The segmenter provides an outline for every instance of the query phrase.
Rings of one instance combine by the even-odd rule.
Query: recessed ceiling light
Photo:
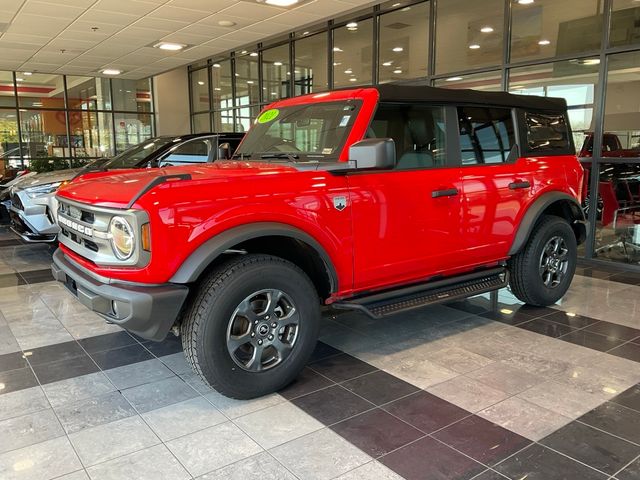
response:
[[[459,76],[456,76],[448,78],[445,80],[448,82],[458,81],[463,79],[464,78]]]
[[[411,10],[411,7],[406,7],[400,10],[403,12],[405,12]]]
[[[277,61],[272,65],[277,66],[281,66],[284,64],[281,62]]]
[[[402,72],[402,70],[401,69],[397,69],[392,72],[395,74],[401,74]]]
[[[214,90],[217,91],[221,91],[221,88],[217,87],[214,87]]]
[[[248,79],[247,84],[254,84],[254,81],[250,80],[249,81]]]
[[[593,59],[586,59],[579,61],[580,64],[585,65],[599,65],[600,63],[600,59],[595,58]]]
[[[534,3],[534,0],[517,0],[518,3],[522,5],[526,5]]]
[[[298,3],[300,1],[298,0],[261,0],[260,3],[264,3],[270,5],[281,7],[289,7],[294,5]]]
[[[243,55],[248,53],[248,51],[247,50],[243,50],[242,49],[241,54],[243,54]]]
[[[358,23],[356,22],[351,22],[345,25],[347,26],[345,27],[350,28],[356,28],[358,27]]]
[[[232,27],[236,25],[236,22],[229,20],[220,20],[219,22],[218,20],[218,25],[224,27]]]
[[[403,52],[403,47],[394,47],[392,50],[395,52]]]
[[[203,85],[206,83],[203,81],[198,81],[198,83],[197,81],[198,85]]]
[[[34,74],[31,72],[24,72],[22,73],[26,76],[30,76]]]
[[[311,32],[308,31],[306,31],[302,33],[304,34],[302,35],[307,35]]]
[[[221,68],[221,65],[217,63],[215,63],[211,65],[213,66],[211,67],[217,68]]]
[[[353,82],[357,81],[357,78],[353,77],[354,78],[350,78],[349,81]]]
[[[351,69],[348,69],[344,71],[345,74],[349,74],[353,73]]]
[[[543,39],[538,42],[539,45],[544,46],[550,45],[551,42],[550,41],[546,39]]]
[[[391,66],[393,63],[393,61],[388,61],[386,62],[385,62],[381,65],[386,66]]]
[[[25,80],[22,78],[16,78],[17,83],[18,82],[21,82]]]
[[[343,50],[341,48],[337,47],[333,47],[333,51],[336,52],[343,52]]]
[[[493,27],[489,26],[485,26],[480,29],[480,31],[483,33],[490,33],[494,32],[494,31]]]
[[[476,50],[474,49],[479,49],[481,48],[480,45],[476,44],[471,44],[470,46],[469,44],[469,49]]]
[[[178,51],[183,49],[187,46],[186,45],[177,43],[167,42],[159,42],[152,46],[156,48],[169,51]]]
[[[103,69],[101,72],[102,74],[107,75],[119,75],[123,72],[121,70],[115,69]]]
[[[391,6],[393,7],[397,7],[401,5],[401,3],[395,3]]]
[[[343,63],[341,62],[334,62],[333,65],[335,66],[339,66]]]

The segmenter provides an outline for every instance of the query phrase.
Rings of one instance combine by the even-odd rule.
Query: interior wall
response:
[[[181,67],[154,77],[154,97],[156,116],[156,135],[180,135],[190,133],[188,71],[186,67]]]

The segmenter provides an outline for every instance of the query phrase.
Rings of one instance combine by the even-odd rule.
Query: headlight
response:
[[[112,248],[117,258],[121,260],[128,260],[132,255],[135,248],[135,242],[134,231],[130,224],[124,218],[116,216],[111,219],[109,226],[109,232],[111,235],[111,242]]]
[[[25,191],[29,197],[33,199],[56,191],[64,182],[56,182],[54,183],[45,184],[27,188],[26,187]]]

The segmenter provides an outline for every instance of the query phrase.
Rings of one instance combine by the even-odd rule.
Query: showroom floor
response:
[[[141,342],[89,312],[50,277],[50,246],[25,245],[0,226],[0,479],[185,479],[199,477],[209,479],[472,479],[640,479],[640,276],[580,267],[568,296],[553,308],[534,309],[521,306],[508,292],[426,309],[377,322],[353,313],[325,317],[321,344],[298,382],[278,394],[251,401],[232,401],[207,388],[190,370],[182,356],[180,342],[174,337],[160,344]]]

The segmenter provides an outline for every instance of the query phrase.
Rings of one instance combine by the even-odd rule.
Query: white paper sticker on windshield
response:
[[[330,155],[332,153],[333,149],[331,148],[325,148],[322,150],[322,154],[325,155]]]
[[[339,126],[341,127],[345,127],[348,123],[351,117],[350,115],[347,115],[343,116],[341,121],[340,122]]]

